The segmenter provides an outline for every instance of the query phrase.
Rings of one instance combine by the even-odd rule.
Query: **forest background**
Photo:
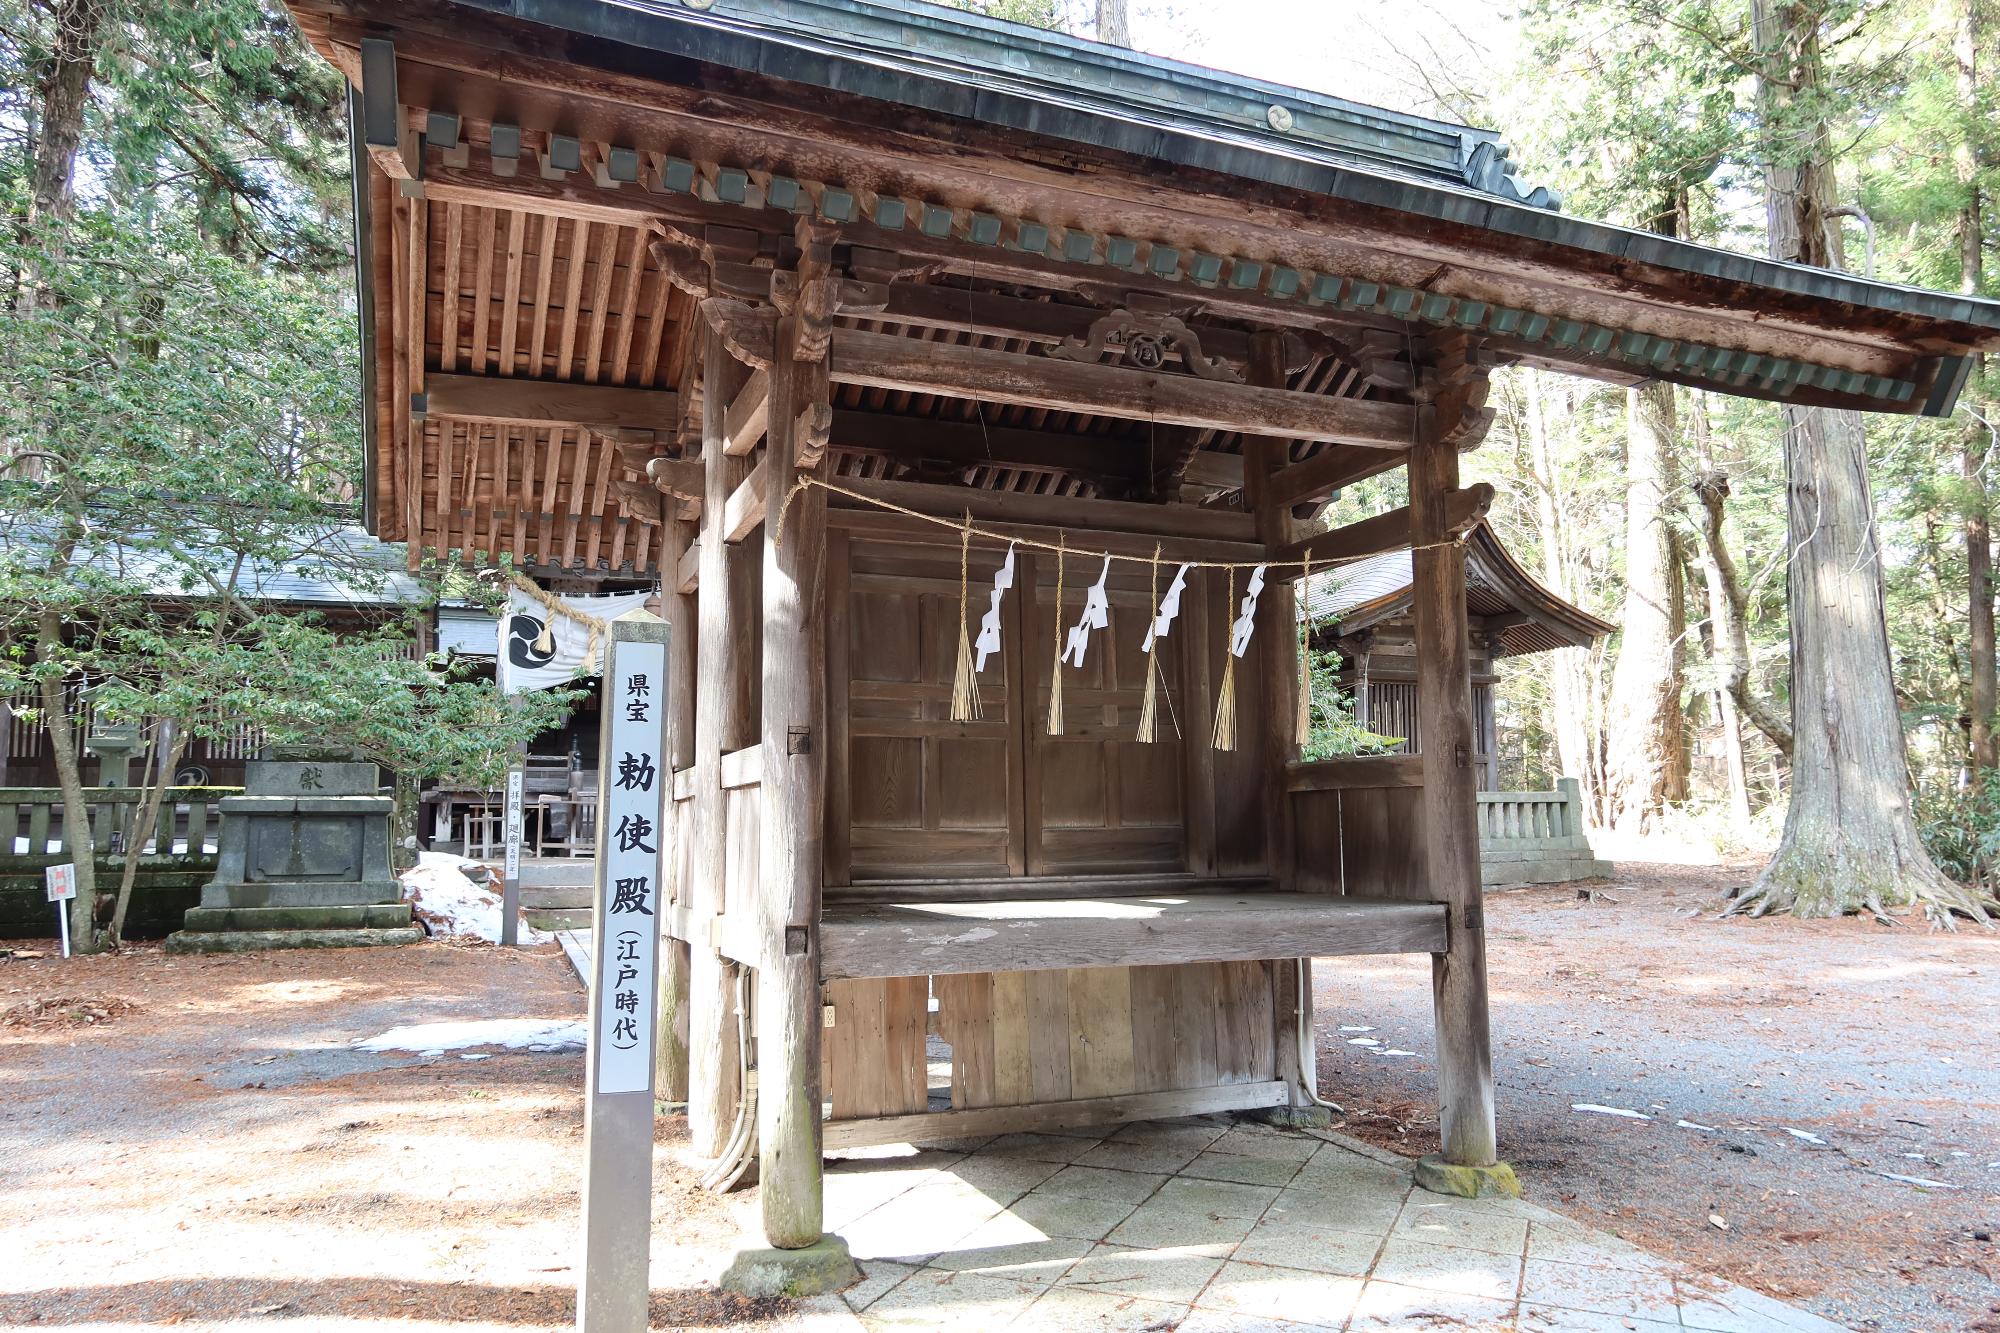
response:
[[[1141,48],[1248,69],[1409,112],[1502,129],[1525,178],[1561,192],[1564,211],[1750,253],[1772,253],[1767,174],[1775,161],[1826,173],[1832,266],[1911,286],[1991,296],[2000,159],[1993,72],[2000,63],[2000,7],[1983,0],[1526,0],[1444,0],[1385,6],[1242,0],[1224,20],[1204,5],[1136,0],[960,0],[965,7],[1090,35],[1107,8]],[[1593,824],[1627,847],[1769,850],[1777,842],[1791,793],[1793,627],[1787,602],[1787,419],[1776,405],[1659,386],[1641,393],[1527,369],[1496,377],[1497,424],[1465,472],[1498,488],[1492,521],[1505,544],[1554,591],[1621,627],[1606,643],[1507,662],[1497,691],[1502,787],[1540,789],[1564,775],[1580,778]],[[1998,385],[1982,365],[1948,421],[1874,415],[1865,421],[1897,709],[1923,842],[1947,875],[1992,886],[2000,812],[1988,778],[1996,763],[1990,482]],[[1401,502],[1399,476],[1352,488],[1331,511],[1344,522]],[[1292,18],[1338,43],[1304,32],[1260,63],[1258,33]],[[1774,48],[1795,62],[1774,74]]]
[[[296,625],[268,625],[215,577],[217,540],[237,562],[329,552],[328,527],[352,520],[360,417],[342,88],[302,44],[276,0],[0,0],[0,300],[0,451],[12,456],[0,519],[20,540],[0,566],[0,691],[47,698],[66,676],[171,658],[186,686],[132,704],[183,719],[160,743],[193,733],[226,697],[301,729],[342,730],[328,705],[345,668],[330,641],[302,654]],[[1429,4],[1264,0],[954,0],[962,7],[1506,132],[1518,171],[1564,193],[1564,211],[1759,254],[1779,245],[1772,167],[1808,177],[1826,240],[1803,259],[1925,287],[1993,295],[2000,0],[1435,0]],[[1773,405],[1658,386],[1635,390],[1513,369],[1495,380],[1499,420],[1466,472],[1499,488],[1493,523],[1507,546],[1553,590],[1621,627],[1606,644],[1511,662],[1498,692],[1503,787],[1543,788],[1563,774],[1582,780],[1593,822],[1618,834],[1706,847],[1772,845],[1790,800],[1795,630],[1786,593],[1799,535],[1787,525],[1787,464],[1801,428]],[[1906,738],[1919,832],[1942,870],[1990,886],[2000,850],[2000,785],[1985,781],[1996,762],[1989,476],[1998,385],[1980,368],[1949,421],[1877,415],[1865,423],[1894,687],[1881,723]],[[200,636],[158,622],[133,593],[81,572],[71,534],[114,532],[183,564],[188,587],[208,598]],[[414,705],[393,743],[433,767],[468,764],[463,743],[446,754],[430,713]],[[1336,523],[1401,503],[1395,478],[1353,487],[1329,512]],[[98,629],[86,645],[56,631],[82,617]],[[202,681],[252,683],[225,696]]]

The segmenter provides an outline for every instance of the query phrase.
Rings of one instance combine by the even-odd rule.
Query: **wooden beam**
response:
[[[1330,492],[1375,473],[1401,464],[1409,444],[1406,440],[1401,446],[1382,447],[1346,446],[1326,449],[1306,460],[1281,468],[1270,478],[1268,495],[1273,503],[1289,506],[1323,497]]]
[[[599,430],[627,428],[675,431],[679,422],[679,398],[671,391],[641,389],[477,375],[430,375],[426,385],[426,411],[432,417],[529,426],[558,426]]]
[[[829,613],[820,601],[826,546],[826,491],[808,488],[792,505],[781,540],[775,523],[766,524],[762,543],[761,776],[756,902],[750,906],[763,961],[757,970],[758,1138],[761,1208],[766,1241],[777,1248],[800,1248],[820,1242],[823,1232],[820,936],[827,737],[826,647]],[[768,438],[764,461],[771,493],[788,493],[799,475],[805,443],[795,430],[800,417],[827,399],[823,364],[795,359],[800,322],[815,304],[811,272],[803,263],[798,312],[781,321],[771,380]]]
[[[852,410],[834,412],[831,448],[967,466],[1028,466],[1061,470],[1092,479],[1130,485],[1144,469],[1146,450],[1142,440],[977,425]],[[629,419],[636,411],[650,416],[675,404],[679,395],[667,392],[465,375],[432,375],[429,383],[443,386],[443,397],[432,396],[429,414],[442,418],[534,425],[558,424],[600,433],[633,428]],[[757,370],[731,402],[725,417],[726,454],[745,457],[765,436],[768,411],[768,371]],[[681,516],[699,515],[699,462],[656,458],[647,467],[666,464],[654,485],[695,505]],[[1217,455],[1220,468],[1241,470],[1233,455]]]
[[[703,397],[702,448],[706,490],[700,533],[690,552],[696,556],[699,584],[695,721],[696,794],[692,833],[689,908],[696,915],[719,916],[737,905],[727,901],[728,851],[726,795],[720,783],[722,754],[743,745],[746,723],[736,679],[750,664],[744,628],[755,623],[756,607],[732,605],[737,584],[729,576],[729,551],[723,539],[722,516],[728,495],[740,475],[741,464],[722,453],[723,412],[742,369],[711,330],[703,329]],[[742,1095],[734,985],[720,954],[709,939],[691,944],[689,1139],[694,1153],[716,1159],[726,1146]],[[686,560],[682,561],[682,587],[687,589]]]
[[[1049,344],[1088,339],[1093,325],[1108,312],[1103,307],[1030,300],[956,287],[901,283],[851,283],[849,289],[866,302],[842,306],[839,313],[920,329],[972,333],[1015,341]],[[1248,359],[1248,336],[1237,329],[1190,323],[1208,359],[1224,362],[1240,370]],[[1144,297],[1134,296],[1132,304],[1137,305]]]
[[[1288,390],[1036,357],[966,346],[949,346],[843,328],[834,333],[830,375],[835,382],[900,392],[938,394],[1059,411],[1080,412],[1174,425],[1250,432],[1285,438],[1362,443],[1381,448],[1406,447],[1414,426],[1414,408],[1365,400],[1333,399]]]
[[[956,520],[969,512],[974,519],[1038,526],[1249,543],[1255,540],[1255,523],[1251,517],[1237,512],[1175,504],[1162,505],[987,490],[920,483],[841,479],[840,486],[859,495],[887,501],[918,512]]]
[[[1459,451],[1447,436],[1457,420],[1450,404],[1465,367],[1465,340],[1433,339],[1418,393],[1424,402],[1418,443],[1411,452],[1409,523],[1417,677],[1417,706],[1423,729],[1422,856],[1431,897],[1449,910],[1449,946],[1432,959],[1442,1155],[1451,1164],[1482,1167],[1496,1163],[1496,1123],[1478,824],[1474,710],[1472,704],[1465,548],[1452,539],[1452,505],[1459,496]]]
[[[1410,787],[1421,787],[1423,779],[1422,758],[1417,755],[1377,755],[1373,756],[1355,756],[1289,764],[1286,770],[1288,790],[1295,793]]]
[[[725,451],[732,456],[748,455],[764,438],[768,429],[770,386],[770,376],[768,370],[755,370],[728,406],[724,421]]]
[[[1296,702],[1300,661],[1296,603],[1291,585],[1280,578],[1267,587],[1258,606],[1271,629],[1256,638],[1252,677],[1259,699],[1251,730],[1254,765],[1249,771],[1263,824],[1266,865],[1280,889],[1292,890],[1298,881],[1296,819],[1284,785],[1283,766],[1296,757],[1303,738],[1296,735]],[[1310,1013],[1310,960],[1317,951],[1269,953],[1275,1072],[1287,1084],[1293,1107],[1309,1105],[1315,1095],[1316,1079]],[[1289,458],[1291,431],[1247,430],[1241,441],[1245,478],[1242,505],[1255,521],[1258,538],[1269,547],[1280,547],[1296,538],[1300,527],[1287,507],[1274,502],[1268,491],[1271,479]],[[1266,330],[1252,336],[1249,381],[1266,392],[1279,392],[1288,379],[1282,335]]]
[[[830,448],[838,452],[875,454],[906,461],[942,463],[963,468],[984,466],[1003,469],[1017,466],[1053,470],[1126,489],[1143,479],[1148,460],[1145,440],[1113,436],[1079,435],[856,411],[835,411]]]
[[[665,494],[686,501],[701,502],[705,493],[705,475],[703,466],[699,460],[658,457],[648,461],[645,468],[646,476],[655,488]]]
[[[1242,455],[1214,450],[1200,450],[1194,456],[1181,478],[1185,484],[1217,490],[1239,490],[1244,485],[1244,467]]]
[[[1159,546],[1163,561],[1257,562],[1263,559],[1267,549],[1252,541],[1212,540],[1092,528],[1087,545],[1079,543],[1075,531],[1061,527],[979,519],[981,529],[992,533],[1002,542],[1019,539],[1055,543],[1066,534],[1073,552],[1091,551],[1146,558]],[[828,525],[871,541],[926,545],[954,542],[952,533],[928,521],[883,511],[835,496],[829,510]],[[991,495],[997,492],[962,491],[958,488],[940,488],[956,494]],[[1187,506],[1158,506],[1176,513],[1191,512]],[[975,536],[974,549],[980,549],[989,544]]]
[[[697,539],[681,556],[675,568],[675,588],[681,594],[691,594],[697,591],[700,585],[701,553],[701,543]]]
[[[1283,1106],[1288,1095],[1282,1081],[1264,1082],[1009,1106],[998,1106],[826,1122],[823,1133],[828,1152],[904,1143],[917,1144],[947,1139],[980,1138],[1015,1132],[1048,1132],[1137,1121]]]
[[[1302,562],[1309,555],[1316,566],[1351,561],[1386,552],[1408,548],[1412,541],[1412,510],[1406,506],[1295,542],[1272,553],[1274,562]],[[1452,491],[1444,499],[1439,540],[1456,541],[1486,516],[1495,495],[1491,484],[1479,483]],[[1303,563],[1288,563],[1272,571],[1275,578],[1290,580],[1302,576]]]
[[[762,781],[763,754],[761,745],[754,745],[724,754],[721,759],[721,785],[726,791],[758,786]]]
[[[754,469],[731,492],[723,513],[723,531],[725,540],[732,543],[740,542],[765,522],[767,474],[766,460],[760,460]]]
[[[821,929],[822,967],[826,979],[957,974],[1020,970],[1261,960],[1278,958],[1436,952],[1445,946],[1444,911],[1435,903],[1261,892],[1146,898],[1039,899],[984,902],[930,901],[826,908]]]
[[[671,585],[662,588],[662,611],[669,624],[666,683],[666,750],[661,767],[669,771],[668,790],[678,787],[680,774],[692,765],[695,751],[696,609],[693,598]],[[661,940],[661,972],[656,1060],[660,1096],[682,1102],[688,1101],[690,1078],[688,1035],[691,1012],[692,953],[686,939],[668,934]],[[663,572],[673,573],[699,540],[692,525],[674,520],[669,513],[662,524],[658,565]],[[691,858],[675,854],[665,858],[666,889],[661,898],[684,911],[692,889],[686,874]],[[684,815],[668,808],[661,823],[687,828]],[[671,502],[663,498],[661,504],[671,510]]]

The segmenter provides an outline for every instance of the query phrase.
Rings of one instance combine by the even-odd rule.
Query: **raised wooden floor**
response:
[[[822,975],[837,979],[1441,951],[1446,947],[1446,915],[1442,904],[1241,890],[1104,894],[1085,897],[987,898],[959,883],[904,885],[902,901],[828,904],[821,927]]]

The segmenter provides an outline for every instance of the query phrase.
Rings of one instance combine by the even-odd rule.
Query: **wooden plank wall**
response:
[[[951,1048],[953,1109],[1034,1104],[1263,1082],[1276,1077],[1269,963],[1226,963],[970,974],[935,977],[938,1034]]]
[[[1428,880],[1423,836],[1423,786],[1409,779],[1407,757],[1394,756],[1378,760],[1358,759],[1337,761],[1345,773],[1336,785],[1290,792],[1296,827],[1297,886],[1304,892],[1424,901],[1433,900]],[[1370,785],[1366,772],[1371,762],[1383,765],[1382,785]]]
[[[1017,549],[1016,587],[1003,601],[1002,650],[981,675],[982,718],[964,723],[948,720],[959,616],[959,554],[955,546],[876,541],[857,533],[830,550],[829,592],[839,603],[829,655],[829,698],[848,702],[831,735],[827,880],[831,886],[872,879],[938,880],[976,876],[1167,872],[1250,874],[1265,870],[1264,827],[1256,780],[1263,766],[1258,691],[1239,662],[1238,751],[1217,753],[1208,745],[1229,623],[1224,579],[1214,572],[1193,574],[1180,617],[1159,650],[1158,741],[1144,745],[1135,740],[1147,665],[1141,646],[1154,590],[1145,565],[1115,563],[1109,583],[1110,627],[1094,635],[1083,668],[1064,667],[1065,733],[1053,738],[1045,730],[1056,633],[1075,622],[1101,562],[1080,554],[1066,560],[1062,605],[1056,606],[1056,560],[1050,553]],[[968,579],[973,634],[986,610],[999,550],[975,546]],[[1163,561],[1158,588],[1163,594],[1175,567]]]
[[[834,981],[826,988],[837,1019],[823,1042],[823,1079],[835,1119],[852,1119],[923,1112],[928,1099],[926,1049],[928,1021],[928,990],[926,977]]]

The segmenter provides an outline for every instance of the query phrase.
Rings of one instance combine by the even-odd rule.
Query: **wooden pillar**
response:
[[[1484,791],[1499,791],[1499,776],[1495,682],[1489,682],[1484,690],[1476,693],[1477,704],[1478,750],[1483,757],[1479,786]],[[1482,639],[1482,652],[1478,664],[1481,675],[1495,676],[1495,666],[1502,648],[1500,634],[1488,633]]]
[[[727,498],[747,470],[746,462],[725,454],[724,413],[746,373],[711,327],[704,330],[702,450],[705,473],[699,560],[697,663],[694,724],[695,808],[692,867],[689,1026],[689,1132],[692,1149],[702,1157],[718,1157],[725,1148],[742,1092],[737,1024],[730,968],[718,951],[710,923],[733,905],[724,901],[727,837],[725,795],[721,785],[721,757],[744,730],[737,676],[749,667],[740,642],[754,624],[755,608],[735,606],[724,520]]]
[[[1446,499],[1458,487],[1457,397],[1439,388],[1436,371],[1427,371],[1417,439],[1409,455],[1409,477],[1418,704],[1421,722],[1425,853],[1433,897],[1448,906],[1447,951],[1433,955],[1442,1155],[1452,1165],[1487,1166],[1496,1162],[1496,1135],[1478,835],[1465,551],[1460,544],[1435,545],[1447,535]]]
[[[670,774],[694,767],[697,612],[695,596],[678,591],[678,564],[698,535],[689,525],[672,517],[678,502],[663,495],[659,567],[662,572],[662,612],[670,627],[666,688],[666,768]],[[687,1102],[690,1092],[689,1034],[692,951],[688,941],[663,937],[656,1062],[657,1095],[664,1101]],[[667,830],[679,826],[673,794],[676,783],[670,778],[664,785],[660,827]],[[677,884],[678,899],[684,906],[695,886],[684,878]],[[684,866],[687,862],[677,854],[674,859]]]
[[[1295,716],[1299,655],[1295,589],[1290,579],[1270,579],[1259,601],[1260,626],[1255,639],[1259,668],[1258,686],[1266,841],[1271,876],[1279,890],[1291,890],[1296,880],[1292,814],[1285,769],[1297,756]],[[1291,1088],[1291,1106],[1311,1105],[1313,1089],[1306,1086],[1310,1073],[1301,1060],[1301,1044],[1310,1042],[1310,960],[1288,959],[1271,963],[1277,1074]],[[1271,476],[1290,462],[1289,440],[1248,434],[1244,438],[1244,505],[1256,518],[1258,540],[1273,548],[1297,540],[1299,526],[1287,507],[1266,497]],[[1258,387],[1283,388],[1288,382],[1284,334],[1265,330],[1252,337],[1248,381]]]
[[[825,340],[818,342],[819,360],[800,360],[802,315],[791,314],[779,320],[774,346],[765,465],[768,501],[763,543],[762,764],[758,924],[763,957],[758,979],[760,1193],[766,1239],[779,1249],[801,1249],[820,1242],[823,1227],[821,1105],[821,1001],[818,956],[825,806],[826,709],[825,491],[809,488],[785,502],[815,447],[801,432],[800,415],[826,402]]]

